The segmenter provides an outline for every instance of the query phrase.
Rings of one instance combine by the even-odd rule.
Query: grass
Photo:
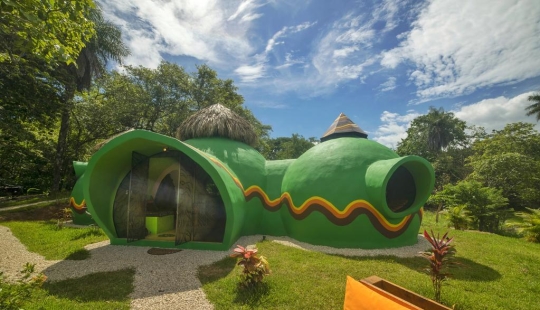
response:
[[[74,228],[64,227],[58,230],[55,219],[47,221],[15,221],[3,222],[0,224],[10,228],[12,232],[22,243],[26,245],[29,251],[37,253],[49,260],[59,260],[63,259],[80,260],[88,258],[90,253],[83,247],[88,244],[106,240],[107,238],[100,228]]]
[[[71,193],[65,192],[60,193],[48,196],[44,195],[37,195],[31,196],[21,199],[6,199],[0,200],[0,209],[3,208],[17,206],[34,203],[46,202],[56,200],[61,200],[63,201],[68,199]]]
[[[40,288],[34,291],[32,298],[23,304],[23,308],[27,310],[38,309],[86,309],[90,310],[107,309],[130,309],[130,300],[129,295],[133,290],[134,269],[126,269],[117,271],[96,273],[75,279],[70,279],[51,283],[47,282]]]
[[[38,253],[48,259],[66,259],[81,260],[89,257],[90,252],[84,249],[84,245],[108,239],[99,228],[73,228],[65,227],[58,229],[55,219],[61,207],[56,201],[45,205],[33,206],[17,210],[2,212],[3,220],[0,224],[10,228],[13,233],[30,251]],[[134,269],[125,269],[120,271],[95,273],[80,278],[54,282],[46,282],[41,288],[34,290],[32,297],[21,308],[28,309],[87,309],[91,310],[130,309],[130,295],[134,287]]]
[[[370,257],[345,257],[314,252],[308,252],[271,242],[261,242],[257,244],[260,253],[269,259],[273,273],[265,279],[265,284],[258,289],[249,291],[242,291],[237,288],[237,280],[238,270],[233,259],[227,258],[209,266],[199,267],[199,276],[209,300],[219,309],[338,309],[343,307],[345,283],[347,274],[359,280],[372,275],[377,275],[422,295],[433,298],[433,292],[429,276],[421,271],[428,264],[422,257],[398,258],[390,256]],[[450,235],[455,237],[456,257],[461,266],[453,270],[453,278],[446,282],[442,290],[442,302],[449,306],[455,305],[457,309],[540,309],[540,301],[537,297],[540,293],[540,245],[529,243],[519,239],[471,231],[451,231]],[[433,228],[435,232],[447,230],[444,218],[438,223],[434,222],[434,214],[426,212],[425,221],[421,230]]]

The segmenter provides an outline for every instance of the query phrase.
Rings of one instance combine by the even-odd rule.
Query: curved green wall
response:
[[[260,234],[281,236],[288,235],[298,240],[316,244],[338,247],[373,248],[397,247],[416,243],[422,213],[421,208],[429,196],[434,184],[434,174],[431,165],[423,159],[415,156],[399,157],[391,150],[373,141],[357,138],[339,138],[320,143],[295,160],[266,161],[260,153],[246,144],[221,138],[202,138],[181,142],[173,138],[142,130],[135,130],[119,136],[109,142],[93,156],[77,186],[81,187],[89,211],[114,244],[127,244],[126,239],[116,237],[112,216],[112,207],[115,193],[122,179],[131,170],[131,153],[135,151],[149,156],[162,151],[164,147],[184,153],[202,167],[212,178],[219,190],[225,206],[226,216],[224,243],[189,242],[175,247],[207,249],[228,249],[242,235]],[[141,240],[129,244],[174,247],[174,242]]]

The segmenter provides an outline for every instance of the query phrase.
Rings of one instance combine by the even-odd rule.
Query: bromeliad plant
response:
[[[438,233],[436,238],[432,230],[431,235],[424,229],[424,238],[430,243],[432,248],[427,252],[420,252],[421,256],[427,259],[430,263],[429,267],[424,270],[430,275],[435,293],[435,300],[440,303],[442,283],[452,274],[447,272],[448,267],[454,264],[452,261],[455,251],[454,246],[449,244],[454,240],[448,237],[448,233],[445,233],[440,239]]]
[[[239,285],[242,287],[247,288],[255,286],[262,282],[263,278],[271,272],[270,267],[268,262],[264,256],[257,256],[257,249],[248,249],[238,245],[234,250],[235,253],[229,255],[234,258],[240,258],[237,265],[244,267],[240,276],[240,281]]]

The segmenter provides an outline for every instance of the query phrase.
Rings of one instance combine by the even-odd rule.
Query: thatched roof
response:
[[[229,109],[220,104],[214,104],[199,111],[187,118],[180,126],[177,131],[177,138],[181,140],[187,140],[195,138],[214,137],[221,137],[242,142],[255,147],[257,140],[257,136],[251,124],[243,118]]]
[[[338,117],[326,131],[321,138],[321,142],[336,138],[343,137],[352,137],[367,138],[368,135],[357,125],[344,114],[342,112]]]

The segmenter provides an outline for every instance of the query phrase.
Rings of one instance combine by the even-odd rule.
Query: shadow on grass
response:
[[[249,288],[245,288],[237,287],[235,290],[236,295],[235,296],[234,303],[241,305],[246,305],[252,307],[259,305],[262,298],[269,294],[270,290],[269,285],[265,282],[261,282],[257,286]]]
[[[211,282],[217,281],[225,277],[229,274],[234,271],[236,264],[236,259],[229,257],[227,257],[213,264],[209,265],[200,266],[198,269],[198,277],[202,284],[213,283]]]
[[[450,268],[449,272],[452,274],[451,279],[470,281],[488,282],[497,280],[501,278],[501,274],[499,272],[488,266],[477,263],[469,259],[461,257],[455,257],[454,261],[456,264]],[[421,257],[416,257],[402,258],[391,256],[358,257],[350,257],[339,255],[332,255],[337,256],[347,259],[358,261],[378,260],[385,261],[392,261],[409,268],[414,271],[421,273],[425,273],[425,269],[429,266],[429,262],[425,259]]]
[[[86,231],[72,238],[71,241],[87,238],[87,237],[100,236],[105,235],[100,231],[102,230],[90,228],[85,228]]]
[[[84,302],[99,301],[124,301],[129,299],[129,295],[133,290],[133,284],[135,269],[124,269],[119,271],[109,272],[103,272],[91,274],[80,278],[72,279],[49,283],[49,282],[44,283],[43,288],[51,295],[61,298]]]
[[[84,260],[89,258],[90,257],[90,253],[88,250],[84,249],[80,249],[72,253],[65,258],[67,260]]]
[[[232,272],[236,272],[235,268],[237,260],[233,258],[227,257],[211,265],[200,266],[198,270],[198,277],[203,285],[217,281],[228,276]],[[241,305],[249,306],[251,308],[260,305],[261,299],[270,293],[270,288],[267,282],[263,282],[254,287],[245,288],[235,285],[232,292],[235,296],[233,303],[240,306]]]

